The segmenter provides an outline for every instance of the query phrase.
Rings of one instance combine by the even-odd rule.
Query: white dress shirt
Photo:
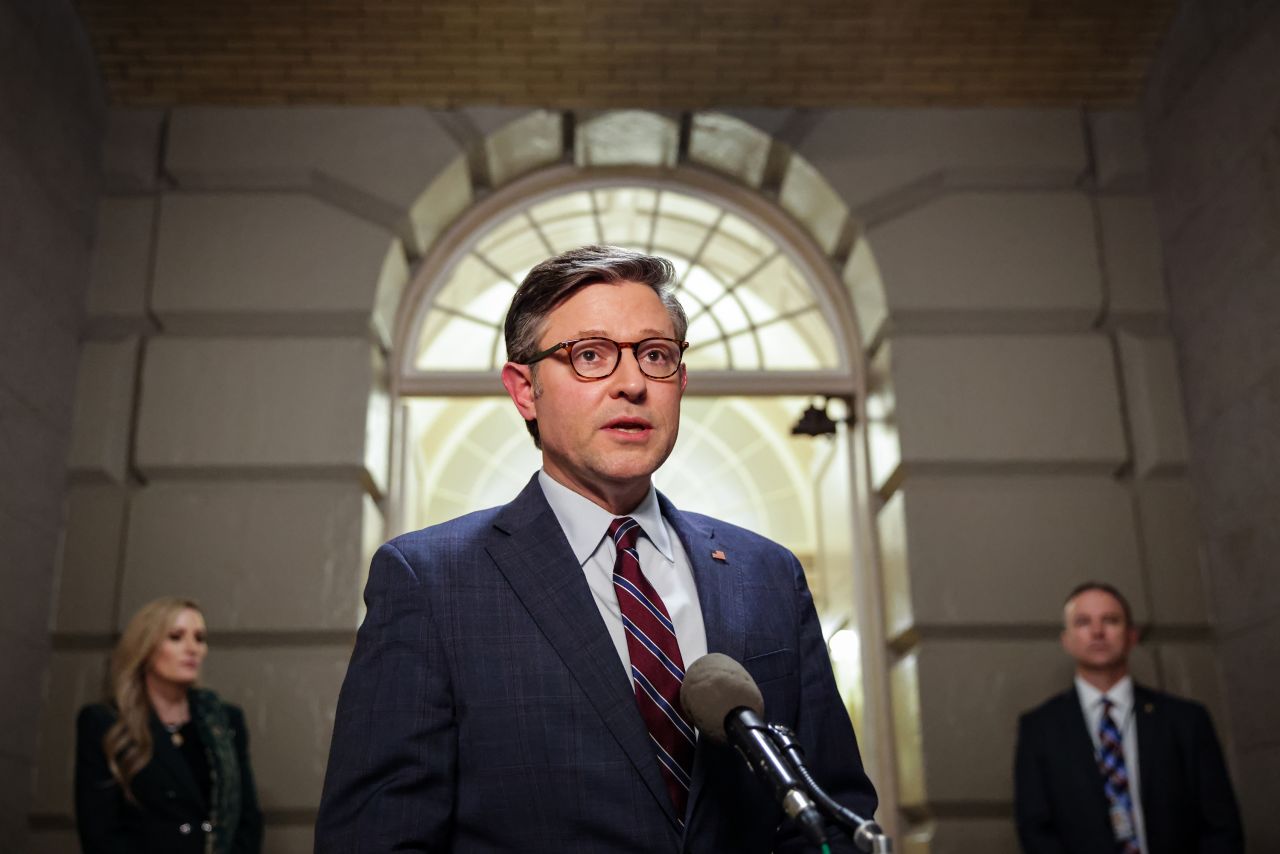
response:
[[[1104,694],[1077,674],[1075,678],[1075,685],[1090,737],[1093,743],[1096,757],[1100,750],[1099,730],[1102,718],[1104,696],[1112,702],[1111,715],[1121,735],[1125,764],[1132,804],[1133,819],[1139,846],[1143,854],[1147,854],[1143,813],[1140,792],[1140,771],[1137,739],[1134,688],[1131,676],[1126,675]]]
[[[644,499],[629,515],[639,523],[645,534],[637,541],[637,551],[642,571],[665,605],[671,618],[685,668],[707,653],[706,633],[690,562],[677,536],[661,513],[655,489],[651,486]],[[631,671],[625,633],[613,581],[613,572],[617,549],[606,533],[615,515],[555,480],[543,470],[539,472],[539,483],[584,573],[594,599],[612,639],[629,682]]]

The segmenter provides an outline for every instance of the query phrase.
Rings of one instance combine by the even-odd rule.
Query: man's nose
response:
[[[638,358],[632,348],[621,348],[619,355],[619,362],[611,378],[614,382],[616,392],[631,397],[643,396],[647,388],[647,377],[640,368]]]

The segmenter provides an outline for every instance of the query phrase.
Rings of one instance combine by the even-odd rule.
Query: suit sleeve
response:
[[[1206,709],[1196,704],[1193,709],[1194,719],[1194,743],[1196,754],[1200,832],[1198,851],[1202,854],[1237,854],[1244,850],[1243,830],[1236,800],[1216,733]]]
[[[232,850],[233,854],[258,854],[262,851],[263,831],[263,819],[258,800],[248,750],[248,729],[243,713],[239,708],[228,707],[235,733],[235,746],[240,773],[241,789],[241,810],[240,819],[233,839]]]
[[[1050,770],[1045,763],[1039,730],[1026,714],[1019,719],[1014,769],[1015,813],[1017,832],[1024,854],[1065,854],[1066,850],[1052,809],[1046,780]]]
[[[430,613],[428,595],[419,573],[393,544],[384,544],[374,556],[365,593],[367,610],[341,690],[315,836],[316,854],[335,854],[339,852],[434,851],[447,849],[455,801],[456,730],[450,680],[444,651]]]
[[[110,772],[102,744],[103,739],[114,718],[104,706],[91,705],[82,708],[78,716],[74,782],[77,829],[83,854],[127,854],[141,849],[141,841],[135,837],[136,830],[126,821],[125,812],[129,809],[120,786]]]
[[[873,819],[878,803],[877,794],[863,767],[853,727],[843,701],[839,694],[814,604],[801,566],[794,556],[788,553],[797,619],[797,646],[800,662],[800,693],[796,732],[804,750],[806,762],[814,778],[834,799],[864,818]],[[800,836],[792,821],[782,823],[775,841],[775,853],[813,851],[812,844]],[[846,834],[833,826],[830,830],[832,851],[856,851]]]

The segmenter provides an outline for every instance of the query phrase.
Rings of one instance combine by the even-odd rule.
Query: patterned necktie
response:
[[[673,625],[665,605],[641,571],[636,546],[638,537],[643,533],[638,523],[630,517],[613,519],[607,532],[617,548],[613,579],[624,627],[637,705],[650,734],[664,779],[678,818],[682,823],[688,796],[695,744],[694,730],[684,716],[679,703],[679,692],[684,676],[684,667]]]
[[[1104,791],[1109,804],[1109,813],[1116,842],[1115,851],[1119,854],[1140,854],[1133,815],[1132,800],[1120,731],[1111,715],[1112,701],[1104,695],[1102,701],[1103,709],[1099,727],[1099,750],[1097,760],[1104,784]]]

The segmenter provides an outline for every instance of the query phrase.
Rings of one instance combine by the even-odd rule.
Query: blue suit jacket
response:
[[[399,537],[380,548],[373,561],[365,595],[367,611],[340,696],[316,834],[316,852],[452,851],[457,852],[766,852],[794,845],[785,832],[774,838],[781,814],[735,752],[699,739],[685,830],[678,824],[630,684],[570,546],[535,477],[512,503]],[[782,547],[743,529],[676,509],[660,495],[661,506],[691,560],[710,650],[727,654],[745,665],[762,688],[767,718],[795,729],[817,778],[840,801],[869,817],[877,806],[874,790],[864,773],[849,718],[837,694],[809,591],[797,560]]]

